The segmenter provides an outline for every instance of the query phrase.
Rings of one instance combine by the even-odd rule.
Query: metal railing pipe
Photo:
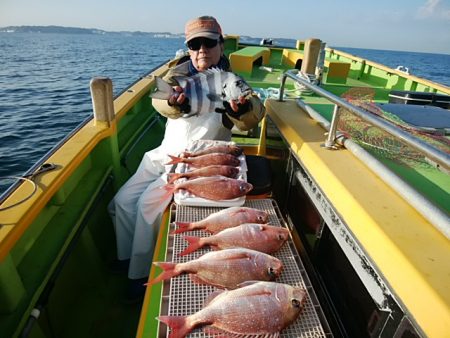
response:
[[[284,73],[281,81],[279,101],[283,101],[284,89],[286,81],[288,77],[304,86],[319,95],[327,99],[341,108],[343,108],[351,112],[365,121],[387,132],[423,154],[430,160],[435,163],[437,168],[441,167],[448,171],[450,170],[450,155],[441,151],[417,138],[407,132],[402,130],[390,123],[377,117],[374,115],[355,106],[335,95],[299,77],[291,70]]]
[[[410,185],[397,175],[390,170],[385,165],[356,143],[350,139],[348,139],[338,134],[341,142],[345,148],[351,152],[393,189],[414,208],[438,230],[450,240],[450,219],[448,215],[427,199]],[[331,124],[321,115],[311,107],[305,104],[302,100],[298,99],[296,104],[309,115],[313,119],[319,123],[325,130],[330,131]]]

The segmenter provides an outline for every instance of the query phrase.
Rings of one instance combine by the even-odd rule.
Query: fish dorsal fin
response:
[[[252,280],[250,281],[246,281],[238,284],[237,287],[240,288],[252,285],[257,283],[260,282],[256,280]]]
[[[218,296],[223,294],[229,291],[223,290],[217,290],[208,295],[204,302],[203,307],[205,307],[212,303]]]
[[[155,77],[156,85],[156,90],[152,93],[150,95],[151,98],[161,99],[166,100],[171,96],[173,92],[173,88],[165,81],[161,78],[159,77]]]
[[[202,72],[203,74],[208,75],[214,75],[220,73],[226,73],[226,71],[219,69],[221,68],[214,67],[212,68],[210,68]]]
[[[229,256],[225,258],[225,257],[222,259],[227,260],[234,260],[247,259],[251,259],[252,257],[250,253],[244,252],[237,252],[233,255]]]
[[[234,249],[227,249],[228,253],[225,255],[219,254],[224,252],[224,250],[217,251],[213,251],[206,253],[200,257],[199,256],[198,260],[206,260],[213,259],[218,262],[222,261],[226,261],[246,259],[252,259],[252,250],[250,250],[242,248],[238,248]],[[255,252],[258,253],[260,252]]]
[[[222,101],[223,101],[223,97],[221,95],[208,93],[207,95],[206,95],[209,100],[213,102]]]
[[[185,76],[174,76],[173,79],[174,80],[178,83],[180,87],[185,88],[187,84],[188,78]]]
[[[259,288],[254,288],[252,291],[250,288],[250,291],[246,291],[245,294],[246,297],[251,296],[261,296],[265,295],[268,296],[272,295],[272,293],[269,288],[261,287]],[[253,281],[246,281],[241,283],[237,285],[238,289],[251,286],[255,284],[261,283],[263,282],[255,280]]]

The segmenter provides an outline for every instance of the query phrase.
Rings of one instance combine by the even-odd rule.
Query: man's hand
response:
[[[183,89],[179,86],[175,86],[174,89],[174,93],[169,97],[168,101],[169,105],[173,106],[174,105],[181,105],[184,101],[186,97],[185,96]]]
[[[175,86],[174,88],[174,92],[169,98],[167,101],[170,106],[178,106],[182,114],[186,114],[190,112],[191,108],[189,104],[189,100],[184,93],[183,89],[179,86]]]
[[[242,96],[241,96],[236,100],[231,100],[228,102],[223,102],[224,108],[225,109],[218,108],[217,107],[215,111],[219,113],[226,113],[232,117],[238,119],[243,114],[249,111],[251,107],[250,106],[250,102]]]
[[[232,110],[236,113],[238,113],[240,108],[242,111],[242,107],[247,103],[248,105],[248,101],[242,96],[240,96],[237,101],[235,100],[230,100],[229,103]]]

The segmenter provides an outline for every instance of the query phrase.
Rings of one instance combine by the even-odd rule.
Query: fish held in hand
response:
[[[205,237],[185,236],[184,238],[190,245],[178,255],[183,256],[193,252],[205,246],[211,246],[214,250],[240,247],[250,249],[269,254],[274,253],[280,249],[283,244],[287,241],[290,231],[282,227],[272,226],[265,224],[247,224],[249,223],[226,229],[210,237]]]
[[[248,336],[257,337],[279,337],[279,333],[295,321],[302,311],[307,297],[306,291],[302,288],[274,282],[248,282],[236,290],[214,292],[207,300],[203,308],[194,314],[186,316],[159,316],[157,319],[169,326],[171,330],[168,338],[180,338],[184,337],[197,327],[206,326],[203,331],[214,333],[221,333],[221,336],[240,337]]]
[[[158,262],[152,263],[164,270],[160,275],[149,283],[150,285],[179,275],[183,273],[189,273],[191,278],[195,283],[212,285],[220,288],[233,289],[237,287],[240,283],[251,280],[272,281],[279,277],[283,268],[283,264],[279,259],[264,253],[243,248],[236,248],[210,252],[197,259],[182,263]]]
[[[201,177],[174,184],[169,184],[163,187],[167,192],[162,199],[164,199],[169,195],[183,189],[198,197],[216,201],[221,200],[228,200],[244,196],[253,189],[253,185],[242,180],[235,179],[222,176],[211,176],[209,177]]]
[[[233,145],[227,144],[229,145],[222,145],[210,146],[204,149],[199,150],[190,152],[188,151],[183,152],[182,156],[185,157],[195,157],[212,153],[224,153],[236,156],[240,156],[243,152],[243,150],[240,146]]]
[[[198,168],[213,165],[221,165],[240,166],[240,160],[235,156],[230,154],[220,153],[211,153],[195,157],[189,158],[185,158],[168,155],[171,159],[166,165],[181,163],[185,163],[191,166]]]
[[[216,68],[206,70],[189,77],[183,76],[173,77],[182,89],[189,103],[190,107],[189,113],[183,115],[183,117],[188,117],[193,115],[197,115],[214,112],[216,108],[224,109],[223,101],[237,100],[241,97],[248,98],[252,93],[252,89],[243,79],[234,73],[220,70]],[[174,90],[171,85],[159,77],[155,77],[156,85],[156,91],[150,94],[150,97],[158,99],[167,100],[174,94]]]
[[[176,180],[182,178],[192,179],[192,178],[212,176],[219,175],[232,178],[236,178],[239,172],[239,168],[233,166],[225,165],[212,165],[203,167],[190,171],[183,173],[168,173],[168,183],[172,183]]]
[[[173,232],[173,234],[187,232],[185,231],[202,230],[214,234],[228,228],[234,227],[246,223],[256,223],[263,224],[268,222],[269,214],[265,211],[253,208],[245,207],[230,207],[211,214],[202,220],[195,222],[175,222],[175,225],[179,228]]]

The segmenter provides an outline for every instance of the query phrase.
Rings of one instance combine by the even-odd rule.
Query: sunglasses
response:
[[[201,37],[197,38],[195,38],[187,42],[187,47],[191,50],[196,51],[200,50],[200,49],[202,45],[207,48],[210,49],[216,47],[219,41],[218,40]]]

